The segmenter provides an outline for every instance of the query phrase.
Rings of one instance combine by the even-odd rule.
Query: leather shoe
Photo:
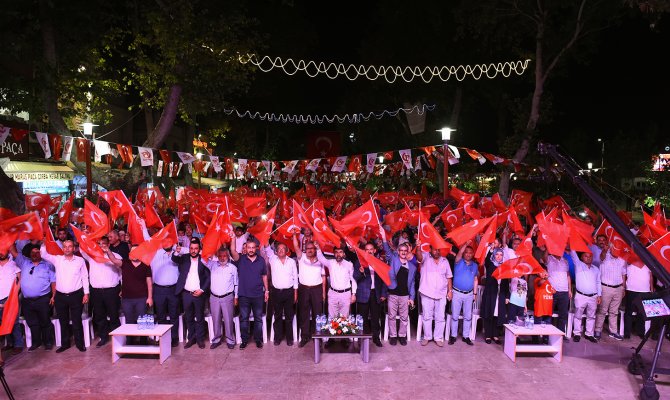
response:
[[[194,339],[187,341],[184,346],[184,349],[187,349],[191,347],[196,344],[196,340]]]
[[[76,345],[77,349],[81,352],[86,352],[86,347],[83,345]]]
[[[579,342],[581,338],[580,335],[574,335],[573,337],[573,341],[575,342]]]
[[[199,348],[202,349],[206,348],[205,347],[205,345],[204,341],[198,341],[197,343]]]
[[[593,343],[598,343],[598,339],[592,336],[587,335],[583,336],[589,341]]]
[[[210,345],[210,349],[212,350],[217,348],[223,344],[224,343],[220,341],[220,342],[213,343]]]
[[[45,345],[45,350],[48,351],[52,350],[53,349],[53,345],[52,344],[49,344]]]
[[[300,340],[298,347],[301,348],[303,347],[308,343],[309,339],[306,339],[304,338]]]
[[[235,344],[232,344],[228,343],[227,345],[228,349],[232,349],[231,350],[235,348]]]
[[[34,344],[28,348],[28,352],[31,352],[36,350],[39,349],[40,345],[36,345]]]
[[[276,340],[273,342],[275,346],[279,346],[281,342],[277,340]]]
[[[377,347],[381,347],[383,346],[381,340],[379,338],[375,338],[374,337],[373,342]]]
[[[109,339],[104,338],[106,339],[101,339],[96,345],[97,348],[99,348],[107,344],[109,340]]]
[[[455,343],[456,339],[455,337],[449,337],[448,344],[449,345],[453,345]]]
[[[474,344],[471,340],[470,338],[463,338],[462,341],[468,345],[473,346]]]
[[[294,344],[292,340],[287,340],[287,346],[293,346],[293,344]]]
[[[56,353],[61,353],[69,349],[71,347],[69,346],[63,346],[59,347],[56,351]]]
[[[242,350],[246,348],[248,344],[248,342],[242,342],[240,345],[240,350]]]
[[[397,339],[396,337],[393,337],[389,338],[389,344],[393,346],[395,346],[397,343]]]
[[[398,340],[400,344],[400,345],[405,346],[407,345],[407,338],[405,337],[399,337]]]
[[[255,343],[257,348],[263,348],[263,342],[261,341],[256,341]]]
[[[171,343],[171,347],[173,347],[173,348],[178,346],[179,345],[179,341],[177,340],[172,340]]]

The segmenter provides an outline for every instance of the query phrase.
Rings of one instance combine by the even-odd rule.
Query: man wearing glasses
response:
[[[54,332],[50,319],[51,309],[56,291],[56,279],[54,266],[47,261],[42,259],[39,246],[30,244],[30,260],[18,252],[15,246],[10,247],[10,251],[17,265],[21,270],[21,276],[20,283],[23,296],[21,307],[32,336],[32,344],[28,351],[34,351],[44,344],[46,350],[51,350],[53,346]]]

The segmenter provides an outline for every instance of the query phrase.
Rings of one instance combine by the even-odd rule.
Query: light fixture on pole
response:
[[[443,166],[444,164],[443,175],[443,199],[446,200],[448,196],[449,187],[448,180],[449,153],[448,144],[451,136],[451,132],[456,130],[448,127],[444,127],[436,131],[441,133],[443,144],[443,155],[444,159]]]
[[[384,160],[384,156],[383,155],[379,155],[378,158],[378,162],[381,164],[383,164]]]
[[[601,183],[602,185],[604,170],[604,159],[605,147],[605,143],[604,139],[600,138],[598,138],[598,143],[599,141],[602,145],[601,146],[601,172],[600,170],[601,178]]]
[[[593,164],[592,162],[588,162],[587,165],[587,167],[589,170],[593,169]]]
[[[92,196],[92,190],[91,151],[91,147],[95,138],[95,134],[92,127],[97,126],[88,120],[82,124],[83,130],[84,135],[87,141],[87,145],[85,147],[86,169],[86,196],[90,199]]]

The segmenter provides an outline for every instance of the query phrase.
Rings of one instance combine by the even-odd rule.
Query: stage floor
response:
[[[313,342],[301,349],[268,343],[262,350],[253,345],[242,351],[237,348],[229,351],[224,345],[215,350],[192,348],[185,350],[181,346],[174,349],[171,357],[161,366],[156,359],[124,358],[112,365],[110,345],[81,353],[74,347],[61,354],[40,350],[30,353],[24,352],[9,359],[5,367],[7,381],[17,399],[99,399],[101,394],[106,399],[268,399],[414,399],[500,399],[515,398],[572,399],[637,399],[641,378],[628,374],[626,366],[637,338],[619,343],[606,337],[597,345],[584,340],[579,343],[564,342],[564,360],[560,363],[547,356],[524,356],[514,363],[502,352],[502,347],[494,344],[486,345],[479,336],[473,348],[458,340],[455,345],[441,348],[432,343],[425,347],[413,340],[407,347],[386,344],[381,348],[371,345],[370,363],[365,365],[357,354],[323,354],[319,365],[313,363]],[[662,398],[670,398],[670,376],[659,376],[658,388]],[[670,342],[666,342],[660,365],[670,367]],[[642,355],[648,360],[652,352],[646,349]]]

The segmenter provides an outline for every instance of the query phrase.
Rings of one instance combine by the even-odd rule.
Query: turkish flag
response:
[[[49,134],[48,137],[49,142],[54,161],[60,161],[62,153],[62,136],[60,135],[53,134]]]
[[[668,271],[670,272],[670,233],[667,233],[664,235],[649,246],[647,248],[664,267]]]
[[[343,224],[357,225],[364,226],[378,226],[379,222],[374,204],[372,199],[370,199],[361,206],[342,218],[340,221]]]
[[[657,201],[655,204],[654,209],[652,215],[653,219],[656,220],[658,225],[663,227],[667,227],[669,224],[662,209],[661,208],[661,204]]]
[[[71,228],[79,245],[80,251],[85,253],[97,262],[102,263],[111,262],[99,246],[95,241],[93,237],[89,237],[89,235],[83,233],[83,232],[73,225],[71,225]]]
[[[19,313],[19,285],[14,278],[9,294],[5,303],[4,304],[2,312],[2,323],[0,326],[0,335],[7,335],[11,333]]]
[[[385,215],[384,220],[384,225],[389,226],[391,234],[395,234],[397,232],[405,228],[407,224],[405,208],[400,210],[394,211]]]
[[[449,233],[447,237],[456,243],[456,245],[460,247],[468,241],[474,238],[478,234],[484,230],[495,217],[491,217],[483,219],[474,220],[455,229]]]
[[[497,279],[508,279],[530,274],[541,274],[545,271],[533,256],[524,256],[522,257],[514,258],[506,261],[502,264],[493,272],[492,276]]]
[[[570,230],[566,225],[550,222],[546,220],[539,220],[537,221],[539,228],[541,237],[546,243],[548,253],[560,257],[564,254],[570,235]]]
[[[154,203],[155,201],[152,196],[152,200],[148,201],[145,206],[144,213],[145,217],[145,221],[147,228],[163,228],[163,224],[155,208]]]
[[[317,158],[331,157],[338,156],[341,150],[341,140],[339,132],[331,131],[313,131],[307,133],[306,142],[307,142],[306,149],[307,150],[306,157],[310,159]]]
[[[643,211],[644,222],[650,229],[657,238],[664,235],[668,232],[664,225],[659,218],[654,218]]]
[[[148,234],[144,220],[138,216],[133,208],[126,218],[128,226],[127,231],[130,237],[130,242],[133,244],[139,244],[149,239],[150,238]]]
[[[494,242],[496,238],[497,222],[495,217],[491,222],[483,235],[480,240],[477,248],[475,253],[475,257],[479,263],[479,265],[484,265],[485,258],[490,244]]]
[[[529,192],[521,191],[523,190],[513,189],[510,199],[510,205],[515,207],[516,211],[520,214],[525,216],[530,220],[531,202],[533,194]],[[527,221],[530,223],[533,221]]]
[[[133,158],[132,149],[131,145],[117,144],[117,149],[119,153],[119,155],[122,160],[122,164],[124,163],[128,165],[129,168],[132,164]]]
[[[84,206],[84,222],[89,228],[91,238],[96,239],[105,235],[109,232],[109,221],[107,215],[91,202],[87,199],[85,199]]]
[[[386,192],[382,193],[378,193],[376,196],[376,200],[377,198],[383,206],[388,206],[392,205],[394,206],[399,200],[399,193],[397,192]]]
[[[311,230],[310,221],[311,221],[301,206],[294,200],[292,200],[293,208],[293,217],[295,225],[301,228],[310,228]]]
[[[361,166],[361,155],[352,156],[352,157],[348,167],[348,171],[351,172],[356,173],[360,172]]]
[[[214,215],[207,231],[202,241],[202,258],[207,259],[216,253],[219,247],[224,243],[230,242],[233,234],[233,230],[228,212],[222,212],[217,215]]]
[[[507,227],[511,229],[511,231],[516,233],[519,235],[524,235],[525,231],[519,219],[515,209],[512,205],[509,208],[509,212],[507,216]]]
[[[76,150],[77,160],[80,162],[86,162],[86,153],[88,142],[86,139],[81,138],[77,138],[76,141]]]
[[[446,242],[439,234],[435,228],[431,223],[429,219],[422,218],[420,222],[419,229],[419,238],[421,242],[421,251],[427,252],[430,251],[429,246],[435,249],[451,249],[451,245]]]
[[[319,217],[314,220],[312,228],[315,240],[318,242],[320,247],[324,250],[332,245],[333,246],[337,246],[340,244],[341,240],[339,236],[329,228],[327,224]]]
[[[162,248],[167,248],[171,247],[178,242],[176,227],[175,223],[171,222],[154,235],[148,240],[141,243],[130,252],[129,257],[131,259],[137,259],[141,261],[146,265],[150,265],[157,251]]]
[[[11,210],[6,208],[0,207],[0,221],[16,217],[16,216]]]
[[[46,229],[45,232],[46,233],[44,242],[47,253],[51,254],[52,255],[64,255],[63,251],[60,246],[56,243],[52,233],[51,229]]]
[[[201,217],[196,214],[193,215],[196,225],[196,230],[201,233],[207,232],[209,226]]]
[[[43,231],[39,216],[34,212],[32,212],[12,218],[0,222],[0,232],[6,232],[10,237],[14,237],[11,244],[10,242],[7,247],[2,249],[3,251],[8,249],[15,240],[28,240],[32,239],[39,240],[43,240]]]
[[[447,230],[447,231],[451,231],[458,227],[462,225],[463,221],[464,213],[462,208],[458,208],[458,209],[447,211],[441,214],[440,217],[443,223]]]
[[[266,246],[269,244],[269,240],[274,224],[277,206],[273,206],[268,213],[261,217],[261,220],[251,227],[249,227],[247,231],[253,235],[258,239],[262,246]]]
[[[38,211],[42,209],[47,209],[51,207],[51,197],[49,194],[31,193],[27,193],[25,196],[25,205],[27,210],[32,211]]]
[[[360,264],[363,266],[368,266],[373,269],[378,276],[387,284],[385,285],[390,285],[390,277],[389,272],[391,267],[377,258],[373,255],[367,253],[356,246],[352,245],[359,259]]]
[[[267,199],[263,196],[261,197],[244,197],[244,206],[246,214],[250,217],[256,217],[260,216],[266,212]]]

